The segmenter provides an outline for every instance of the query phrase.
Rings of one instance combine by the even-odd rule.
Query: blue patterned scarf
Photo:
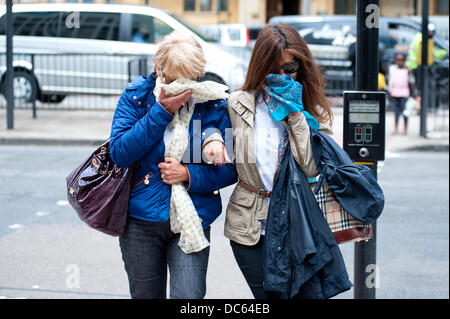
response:
[[[296,112],[303,112],[310,128],[316,131],[319,129],[319,123],[311,114],[304,110],[302,99],[302,85],[296,81],[291,77],[287,75],[275,74],[269,74],[266,78],[267,84],[263,88],[265,95],[265,100],[268,106],[268,111],[271,117],[278,122],[282,120],[291,113]],[[278,150],[277,171],[285,154],[289,141],[288,134],[286,130],[280,141]]]
[[[316,131],[319,129],[319,123],[311,114],[304,110],[302,99],[302,92],[303,88],[301,84],[296,81],[291,77],[287,75],[275,74],[269,74],[266,78],[267,84],[263,88],[270,115],[275,121],[280,121],[282,120],[291,113],[296,112],[303,112],[310,128]]]

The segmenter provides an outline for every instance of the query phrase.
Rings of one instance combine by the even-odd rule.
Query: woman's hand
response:
[[[294,118],[297,114],[298,114],[302,112],[291,112],[288,116],[288,117],[290,120]]]
[[[180,109],[189,99],[192,95],[192,90],[187,90],[180,94],[170,97],[165,96],[165,91],[162,87],[161,90],[159,97],[159,103],[169,112],[173,114],[174,113]]]
[[[160,168],[161,177],[163,182],[170,185],[190,180],[188,174],[186,167],[178,162],[175,158],[166,157],[164,162],[158,164],[158,168]]]
[[[230,163],[232,162],[227,153],[225,145],[220,141],[212,141],[208,143],[207,143],[203,149],[203,153],[204,155],[210,163],[222,165],[223,164]]]

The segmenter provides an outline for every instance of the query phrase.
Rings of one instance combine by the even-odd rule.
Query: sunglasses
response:
[[[292,74],[297,72],[299,68],[300,64],[298,60],[295,60],[288,62],[282,65],[281,67],[284,72],[284,73],[288,74]]]

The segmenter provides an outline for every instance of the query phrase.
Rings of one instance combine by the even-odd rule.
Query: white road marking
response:
[[[385,153],[385,157],[388,158],[397,158],[401,157],[400,154],[387,151]]]
[[[36,211],[36,216],[42,217],[43,216],[49,215],[49,212],[44,212],[38,211],[37,213]]]
[[[7,226],[11,229],[17,229],[23,227],[23,225],[19,224],[14,224]]]
[[[65,200],[61,200],[57,202],[57,205],[62,206],[68,206],[69,204],[69,202]]]

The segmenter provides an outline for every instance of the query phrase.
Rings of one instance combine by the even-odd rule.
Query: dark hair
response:
[[[283,57],[283,53],[288,52],[300,62],[300,66],[297,75],[297,80],[303,87],[302,102],[306,110],[320,122],[324,122],[331,121],[333,116],[331,109],[332,105],[325,95],[324,90],[325,83],[320,70],[318,66],[314,60],[305,40],[303,39],[295,28],[285,24],[266,25],[260,32],[255,43],[249,65],[245,82],[241,90],[248,91],[252,91],[257,94],[262,93],[262,88],[266,81],[265,77],[269,74],[273,73],[278,74],[281,68]]]

